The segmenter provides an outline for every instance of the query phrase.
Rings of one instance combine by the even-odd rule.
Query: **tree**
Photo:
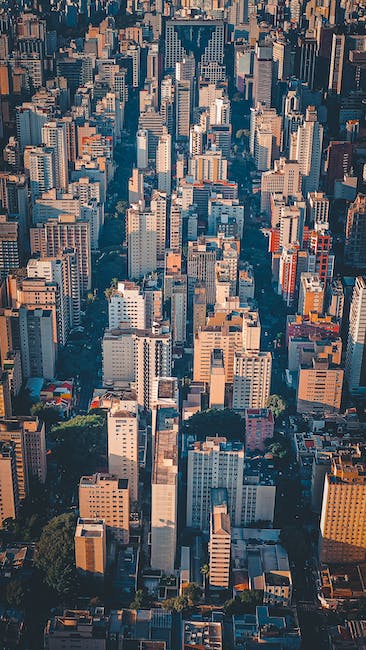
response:
[[[243,613],[254,613],[257,607],[263,603],[263,590],[244,590],[241,595],[241,603],[243,607]]]
[[[45,583],[57,594],[59,598],[66,598],[74,596],[77,591],[77,577],[74,559],[74,537],[76,521],[76,516],[72,513],[66,513],[52,519],[44,528],[40,539],[36,549],[35,560],[36,567],[43,573]]]
[[[217,410],[219,409],[211,409],[194,414],[189,420],[184,423],[183,431],[187,435],[193,435],[199,439],[203,439],[207,436],[223,436],[229,439],[239,439],[243,437],[244,431],[244,426],[241,417],[236,413],[229,409]]]
[[[183,595],[187,600],[190,607],[196,606],[201,597],[201,589],[197,583],[188,583],[183,589]]]
[[[189,605],[188,600],[185,596],[177,596],[179,597],[172,598],[165,600],[162,604],[164,609],[166,609],[170,611],[174,611],[178,613],[180,613],[186,609],[187,609]]]
[[[15,578],[15,579],[10,580],[6,587],[5,593],[5,597],[7,604],[11,607],[20,608],[24,603],[25,595],[25,591],[24,587],[22,583],[19,579]]]
[[[266,402],[266,407],[271,410],[275,418],[277,418],[287,409],[287,404],[285,400],[280,396],[276,394],[271,394],[268,398]]]
[[[37,402],[31,406],[30,412],[32,416],[37,417],[44,422],[47,426],[51,426],[55,424],[60,421],[61,417],[59,410],[57,408],[45,406],[45,404],[41,402]]]
[[[268,452],[270,452],[275,460],[283,461],[287,461],[291,455],[291,446],[290,442],[288,438],[281,434],[275,433],[273,438],[268,438],[265,442],[266,447]]]
[[[151,600],[146,590],[144,589],[138,589],[135,593],[134,599],[133,600],[130,604],[130,608],[135,610],[139,609],[148,608],[150,605]]]

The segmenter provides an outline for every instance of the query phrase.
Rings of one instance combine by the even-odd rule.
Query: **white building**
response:
[[[365,343],[366,337],[366,279],[362,276],[358,276],[355,283],[350,311],[349,322],[349,330],[346,354],[345,371],[346,379],[350,393],[356,395],[362,395],[366,393],[366,347]]]
[[[158,189],[170,195],[171,191],[171,177],[172,171],[171,167],[172,143],[172,139],[170,134],[167,133],[159,137],[157,148],[156,159],[156,170],[158,178]]]
[[[234,359],[233,407],[233,409],[240,412],[248,408],[263,408],[265,405],[270,393],[272,357],[270,352],[235,352]]]
[[[145,303],[144,296],[139,286],[132,282],[125,281],[118,282],[116,290],[112,294],[109,301],[108,311],[109,321],[109,328],[114,329],[119,328],[121,323],[125,323],[131,328],[144,329],[146,325],[145,308]]]
[[[108,413],[107,423],[108,429],[108,471],[119,478],[128,480],[130,496],[130,503],[138,501],[138,481],[139,477],[138,450],[139,443],[138,438],[139,419],[138,416],[138,404],[136,400],[126,399],[122,398],[113,400],[112,405]]]
[[[128,275],[130,279],[139,279],[143,277],[147,274],[155,271],[157,267],[157,232],[156,215],[154,212],[140,211],[138,205],[134,205],[127,210],[126,219],[126,232],[128,252]]]

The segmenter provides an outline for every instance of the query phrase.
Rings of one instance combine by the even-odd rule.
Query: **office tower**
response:
[[[152,432],[153,450],[155,447],[155,436],[158,424],[158,415],[159,409],[170,409],[179,412],[179,399],[178,380],[174,377],[158,377],[153,381],[152,392],[152,422],[151,426]]]
[[[106,527],[104,521],[100,519],[88,519],[78,518],[75,534],[75,557],[76,569],[82,576],[99,579],[104,577],[106,566],[107,555],[106,546]]]
[[[122,323],[127,324],[131,328],[144,329],[146,325],[145,310],[145,304],[144,295],[140,287],[135,283],[127,281],[117,282],[117,287],[110,295],[108,308],[109,324],[109,329],[117,329]]]
[[[314,30],[308,29],[305,35],[301,35],[298,40],[299,57],[298,74],[298,78],[303,82],[308,84],[310,89],[313,89],[314,85],[315,67],[318,46],[316,36]]]
[[[189,151],[190,155],[201,155],[204,150],[204,131],[201,125],[195,124],[190,127],[189,147]]]
[[[177,251],[181,250],[182,246],[182,207],[178,201],[176,195],[173,195],[171,200],[169,226],[169,245],[171,250]]]
[[[210,181],[214,182],[219,181],[227,181],[227,159],[223,157],[221,149],[217,149],[213,144],[212,148],[201,155],[192,156],[189,160],[189,172],[193,177],[194,181],[201,183],[204,181]]]
[[[103,474],[99,473],[91,476],[85,476],[81,477],[79,485],[79,514],[82,519],[94,519],[96,518],[104,520],[107,530],[111,533],[115,540],[123,544],[128,544],[129,538],[129,523],[130,503],[128,481],[109,474]]]
[[[162,570],[167,575],[174,573],[174,567],[177,538],[177,530],[178,480],[178,427],[179,419],[178,412],[171,408],[160,408],[157,413],[157,417],[153,463],[151,503],[151,568]]]
[[[7,519],[16,519],[18,514],[19,506],[18,487],[16,469],[16,461],[14,443],[4,441],[0,438],[0,528],[3,528],[3,522]]]
[[[330,232],[319,228],[319,230],[311,231],[308,245],[309,257],[309,268],[317,274],[322,282],[325,283],[331,280],[333,276],[335,256],[332,252],[332,236]]]
[[[284,199],[301,194],[301,171],[299,162],[287,161],[284,157],[274,161],[274,169],[263,173],[261,179],[261,211],[269,216],[270,212],[270,200],[271,194],[278,192],[282,194]]]
[[[209,559],[209,569],[210,567],[209,580],[210,588],[218,588],[225,589],[229,588],[230,572],[231,542],[231,526],[230,517],[227,511],[227,494],[225,489],[213,488],[211,492],[210,536],[208,545]]]
[[[155,327],[153,331],[149,330],[136,330],[132,329],[106,330],[103,340],[103,383],[107,386],[120,386],[128,382],[134,382],[139,406],[150,409],[152,404],[152,395],[154,380],[158,377],[171,375],[171,334],[163,332],[162,328]]]
[[[332,316],[342,321],[343,316],[345,299],[345,295],[341,279],[337,278],[328,285],[327,298],[327,305],[328,303],[327,313]]]
[[[166,128],[164,121],[163,116],[152,107],[149,107],[145,112],[140,114],[139,121],[139,131],[142,130],[147,133],[148,159],[152,161],[156,161],[156,150],[159,137],[163,134]],[[144,150],[146,146],[144,140],[146,136],[142,135],[143,140],[141,144],[142,150]],[[143,158],[141,162],[144,162]]]
[[[254,278],[253,267],[249,263],[245,262],[244,264],[244,268],[239,269],[238,278],[238,293],[240,305],[248,303],[250,300],[254,299],[255,286],[255,282]]]
[[[145,302],[146,316],[146,328],[155,330],[157,324],[161,324],[163,320],[163,293],[162,289],[158,287],[156,275],[150,282],[148,279],[143,289]]]
[[[156,170],[158,177],[158,190],[165,192],[170,196],[171,190],[171,177],[172,171],[171,167],[172,143],[171,135],[167,133],[159,137],[156,156]]]
[[[170,315],[171,323],[172,341],[173,345],[178,344],[182,344],[186,341],[187,319],[187,278],[184,274],[173,278],[170,290]]]
[[[139,428],[138,405],[136,400],[122,398],[114,400],[107,416],[108,442],[108,469],[110,474],[128,481],[131,504],[138,501],[138,489],[139,469],[138,458],[139,436],[138,432]]]
[[[280,207],[279,224],[279,243],[280,247],[284,248],[301,241],[303,228],[303,219],[299,208],[295,205],[291,205],[289,206],[285,205]]]
[[[244,221],[244,205],[240,203],[238,199],[225,199],[217,196],[209,199],[208,204],[208,234],[216,237],[219,233],[223,233],[228,237],[233,237],[241,239],[243,235]]]
[[[0,214],[0,280],[4,279],[13,271],[17,269],[21,266],[21,259],[25,251],[21,251],[19,239],[19,224],[15,221],[10,221],[5,214]]]
[[[56,181],[56,160],[55,149],[44,147],[39,147],[32,149],[29,153],[29,163],[30,185],[32,196],[34,202],[41,194],[57,186]]]
[[[265,451],[265,446],[266,440],[273,437],[274,429],[274,419],[272,411],[267,408],[258,409],[254,408],[245,410],[245,448],[249,451],[254,451],[256,450]]]
[[[366,195],[358,194],[355,200],[348,209],[346,227],[345,258],[346,263],[350,266],[360,270],[366,268]]]
[[[273,43],[273,57],[275,77],[279,80],[284,81],[288,79],[292,74],[292,61],[291,44],[284,37],[278,37]]]
[[[136,138],[137,142],[137,168],[140,170],[145,170],[148,166],[148,131],[145,129],[138,129]]]
[[[281,148],[282,130],[282,118],[277,113],[276,109],[258,103],[256,106],[250,109],[250,137],[249,144],[251,153],[255,159],[257,168],[260,161],[264,156],[262,149],[263,144],[261,145],[259,136],[267,133],[273,135],[269,143],[269,162],[278,157],[279,152]],[[267,169],[271,167],[270,163]]]
[[[329,226],[329,199],[325,196],[324,192],[315,191],[308,194],[309,213],[309,217],[311,225],[315,230],[322,229],[328,230]]]
[[[223,409],[225,402],[225,373],[223,353],[221,349],[213,349],[211,356],[210,377],[209,388],[210,386],[209,408],[216,409]]]
[[[300,280],[299,298],[298,305],[298,313],[309,316],[310,312],[315,312],[321,314],[323,313],[324,299],[324,287],[318,275],[315,275],[311,273],[301,273]]]
[[[330,363],[329,359],[315,356],[309,361],[300,364],[298,376],[297,397],[297,411],[300,413],[337,413],[340,409],[342,393],[344,370]]]
[[[176,111],[175,110],[176,138],[179,141],[188,141],[190,134],[190,124],[191,102],[191,98],[192,88],[191,81],[188,80],[176,81],[175,97]]]
[[[32,282],[23,282],[22,287],[27,306],[38,306],[44,308],[51,308],[50,294],[53,285],[58,286],[56,310],[54,314],[57,320],[58,341],[61,345],[65,345],[70,330],[80,323],[80,294],[79,279],[77,273],[77,260],[73,251],[65,251],[57,258],[30,259],[27,265],[27,272],[28,278],[39,278],[33,285],[33,295],[36,291],[35,302],[32,294]]]
[[[29,308],[22,306],[19,310],[20,344],[23,378],[27,379],[31,377],[43,377],[51,380],[55,375],[56,349],[54,338],[53,314],[50,310],[35,308]]]
[[[9,378],[7,372],[0,372],[0,418],[12,416],[12,410],[10,388]]]
[[[273,50],[273,44],[269,41],[265,41],[262,43],[257,42],[255,48],[253,79],[253,99],[255,106],[259,103],[264,104],[267,108],[271,107],[272,89]]]
[[[270,352],[235,352],[234,357],[233,407],[233,409],[240,412],[248,408],[263,408],[265,405],[270,393],[272,361],[272,357]]]
[[[358,276],[355,282],[350,310],[349,321],[349,328],[345,366],[345,373],[349,391],[353,395],[362,395],[366,393],[366,348],[365,344],[366,336],[366,278],[362,276]]]
[[[340,95],[342,90],[344,60],[345,52],[346,36],[343,34],[339,34],[333,33],[329,75],[328,88],[329,93]]]
[[[316,192],[319,187],[323,134],[323,126],[317,121],[317,112],[315,106],[308,106],[303,124],[299,126],[297,132],[292,134],[291,138],[290,155],[290,159],[298,161],[302,178],[302,186],[303,194],[306,198],[309,192]]]
[[[343,179],[345,175],[349,174],[351,170],[353,161],[353,143],[346,141],[331,141],[328,146],[325,166],[326,178],[326,191],[327,195],[333,195],[335,182],[336,180]]]
[[[195,55],[196,65],[201,67],[207,65],[211,62],[216,62],[221,65],[223,64],[225,37],[225,27],[223,22],[218,20],[198,20],[176,19],[167,21],[165,31],[165,69],[173,72],[177,62],[180,62],[191,53]],[[200,69],[196,72],[200,74]]]
[[[42,126],[42,140],[44,145],[48,148],[54,151],[55,171],[56,189],[62,189],[67,191],[68,187],[68,168],[67,145],[66,124],[60,120],[48,122]]]
[[[205,286],[207,303],[212,305],[215,303],[216,291],[215,286],[216,248],[211,243],[203,240],[188,242],[187,272],[188,280],[188,288],[189,294],[193,293],[196,282],[199,281]]]
[[[128,199],[130,204],[135,203],[141,202],[141,204],[144,208],[144,174],[135,166],[132,171],[132,175],[129,179],[128,189],[129,191]]]
[[[48,282],[42,277],[30,277],[24,278],[18,281],[11,275],[11,285],[9,279],[9,294],[12,300],[16,300],[16,306],[27,306],[28,309],[43,309],[52,312],[53,334],[54,345],[65,345],[66,341],[66,322],[65,315],[61,308],[61,294],[59,286],[56,282]],[[16,289],[13,294],[13,288],[16,284]]]
[[[350,452],[344,452],[332,459],[330,471],[326,474],[325,479],[320,524],[320,539],[319,543],[320,559],[323,563],[349,563],[364,562],[366,551],[366,491],[365,466],[358,457],[352,457]]]
[[[239,442],[228,442],[224,436],[215,438],[206,438],[206,442],[195,442],[188,452],[187,499],[187,526],[200,529],[204,532],[209,532],[211,505],[211,488],[226,488],[228,500],[228,513],[233,526],[241,525],[242,493],[244,462],[244,445]]]
[[[56,257],[63,253],[64,249],[74,250],[77,254],[78,271],[80,280],[80,290],[84,296],[91,287],[91,230],[89,222],[69,214],[63,214],[56,218],[48,219],[45,223],[36,227],[30,229],[31,250],[32,254],[39,253],[41,258],[48,257]]]
[[[155,218],[156,228],[156,242],[157,258],[161,267],[164,258],[167,240],[167,195],[165,191],[154,190],[151,197],[150,209]]]
[[[128,253],[128,277],[131,279],[141,279],[147,274],[156,270],[157,266],[157,227],[156,214],[153,212],[140,211],[138,206],[134,205],[126,211],[126,233]]]
[[[202,282],[198,282],[194,285],[193,300],[193,337],[197,337],[196,336],[200,328],[204,326],[206,322],[207,300],[207,293],[205,284]]]

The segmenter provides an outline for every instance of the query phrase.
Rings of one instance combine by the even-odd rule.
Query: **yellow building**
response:
[[[319,411],[324,412],[338,412],[340,408],[341,402],[343,383],[344,371],[341,367],[331,365],[327,358],[314,357],[309,364],[301,364],[299,369],[297,395],[297,411],[300,413],[306,413]]]
[[[325,563],[346,563],[363,562],[366,558],[366,466],[349,453],[342,453],[332,460],[331,470],[326,474],[324,486],[320,526],[320,560]]]
[[[75,534],[75,553],[76,567],[79,572],[85,575],[98,578],[103,578],[106,566],[106,527],[104,521],[100,519],[85,519],[79,518],[77,524]]]
[[[81,519],[90,519],[99,518],[104,520],[105,524],[112,534],[115,539],[123,544],[128,544],[129,538],[129,492],[128,481],[125,479],[120,479],[113,475],[99,473],[89,476],[81,477],[79,487],[79,511]]]

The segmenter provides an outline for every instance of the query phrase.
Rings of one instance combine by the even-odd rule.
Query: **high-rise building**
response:
[[[216,249],[211,243],[204,240],[188,242],[187,272],[188,280],[188,287],[189,295],[193,295],[194,287],[197,281],[202,282],[206,290],[206,297],[207,303],[212,305],[215,303],[216,293],[215,281],[216,273],[215,273],[217,254]]]
[[[350,310],[349,321],[349,330],[346,354],[345,369],[345,373],[346,379],[350,393],[356,395],[362,395],[366,393],[366,347],[365,343],[366,339],[366,278],[362,276],[357,276],[355,283]]]
[[[67,144],[67,130],[66,123],[60,120],[45,123],[42,128],[42,138],[43,144],[49,149],[54,150],[55,174],[56,187],[59,189],[68,190],[68,167]]]
[[[319,189],[323,135],[323,127],[318,121],[316,108],[313,106],[308,106],[304,122],[291,137],[290,152],[290,160],[296,160],[299,164],[302,177],[302,186],[303,194],[306,198],[309,192],[315,192]]]
[[[91,227],[89,221],[69,214],[62,214],[57,218],[51,218],[41,225],[30,229],[31,250],[32,254],[39,253],[41,257],[56,257],[63,253],[66,249],[76,251],[77,255],[78,271],[80,279],[80,291],[85,295],[91,286]]]
[[[129,538],[129,523],[130,505],[128,481],[109,474],[102,474],[98,473],[91,476],[85,476],[81,477],[79,487],[79,511],[81,519],[102,519],[110,532],[117,541],[123,544],[128,544]]]
[[[46,453],[45,430],[45,425],[36,418],[28,417],[7,417],[0,421],[0,440],[14,443],[17,478],[17,487],[19,499],[22,500],[29,495],[29,482],[32,477],[37,479],[44,484],[47,473]]]
[[[310,222],[313,228],[316,230],[319,228],[328,230],[329,226],[329,199],[325,196],[324,192],[315,191],[308,194],[309,210],[309,214]]]
[[[151,505],[151,568],[162,570],[167,576],[174,572],[175,555],[177,539],[178,473],[178,433],[179,419],[178,412],[171,408],[160,408],[157,412],[154,455],[153,462]]]
[[[323,563],[346,563],[364,562],[366,555],[366,488],[365,467],[357,457],[352,457],[351,453],[344,452],[332,460],[330,471],[326,473],[320,522],[320,539],[319,543],[320,559]]]
[[[297,398],[297,411],[300,413],[330,413],[339,412],[341,403],[343,383],[344,370],[338,366],[331,364],[328,359],[315,356],[310,362],[301,363],[299,369],[298,375]]]
[[[329,75],[328,88],[329,93],[340,95],[342,90],[343,78],[343,72],[345,52],[346,38],[345,34],[339,34],[333,33]]]
[[[15,451],[13,442],[9,442],[3,441],[0,437],[0,528],[2,528],[4,520],[9,519],[16,519],[19,508],[18,485],[17,480]]]
[[[184,274],[179,276],[175,276],[171,284],[170,296],[171,316],[170,314],[171,322],[172,341],[173,345],[177,344],[181,344],[185,342],[187,337],[187,278]]]
[[[271,41],[265,41],[261,43],[256,43],[254,59],[253,84],[253,98],[255,105],[259,103],[264,104],[267,108],[271,107],[272,89],[273,52],[273,46]]]
[[[192,88],[192,84],[190,80],[182,80],[176,82],[175,98],[176,108],[175,114],[176,138],[179,141],[188,141],[190,134],[191,98]]]
[[[55,377],[56,349],[54,337],[53,315],[50,310],[35,308],[28,308],[24,306],[19,308],[20,346],[23,378],[40,377],[51,379]]]
[[[146,323],[144,295],[139,286],[132,282],[124,281],[117,283],[117,287],[112,293],[109,300],[108,312],[110,329],[117,329],[122,323],[127,324],[129,328],[145,329]]]
[[[21,260],[25,251],[21,251],[19,237],[19,224],[15,221],[10,221],[5,214],[0,214],[0,280],[5,279],[7,275],[21,266]]]
[[[156,245],[158,265],[160,268],[163,264],[167,240],[167,200],[168,196],[166,191],[154,190],[151,197],[150,209],[152,214],[155,216],[156,228]]]
[[[206,438],[206,442],[196,442],[188,451],[187,505],[187,526],[201,529],[205,532],[209,532],[211,505],[211,488],[226,488],[228,501],[228,512],[232,525],[241,525],[242,495],[244,464],[244,445],[239,442],[228,442],[224,436],[216,438]]]
[[[199,20],[176,19],[167,21],[165,31],[165,69],[174,72],[176,63],[181,61],[191,53],[195,55],[196,66],[203,66],[213,62],[223,65],[225,36],[225,27],[223,22],[218,20]],[[196,69],[198,76],[201,70]]]
[[[261,211],[269,216],[270,212],[270,200],[271,194],[278,192],[282,194],[284,199],[301,194],[301,177],[302,179],[300,164],[295,161],[289,161],[283,157],[278,160],[274,161],[274,169],[262,174],[261,183]]]
[[[139,428],[138,405],[136,400],[121,398],[113,400],[111,407],[108,412],[107,420],[108,436],[108,469],[110,474],[116,476],[121,479],[127,479],[129,487],[131,503],[137,502],[138,498],[139,462],[138,456],[139,440]]]
[[[141,211],[137,205],[134,205],[127,210],[126,218],[126,234],[128,250],[128,277],[131,279],[141,279],[147,274],[156,270],[157,266],[157,231],[156,214],[153,212]]]
[[[140,170],[145,170],[148,166],[148,131],[145,129],[138,129],[136,138],[137,142],[137,168]]]
[[[55,151],[53,148],[41,147],[37,147],[30,150],[29,155],[30,186],[32,194],[32,198],[34,202],[44,192],[56,187],[55,156]]]
[[[172,146],[171,134],[167,133],[159,137],[156,156],[156,171],[158,178],[158,190],[165,192],[170,196],[171,190],[171,180],[172,170],[171,166]]]
[[[355,200],[348,209],[346,227],[345,260],[348,265],[357,269],[366,269],[366,195],[358,194]]]
[[[209,408],[218,409],[223,409],[225,404],[225,372],[223,352],[219,349],[213,349],[211,355],[210,380],[209,384],[210,388],[209,404]]]
[[[104,521],[100,519],[88,519],[78,518],[75,534],[75,561],[77,570],[84,576],[95,578],[103,578],[105,573],[107,556],[106,547],[106,527]]]
[[[239,412],[249,408],[264,408],[270,393],[272,361],[272,357],[270,352],[235,352],[234,357],[233,405],[233,409]]]
[[[12,416],[12,408],[11,399],[10,384],[9,377],[7,372],[2,372],[0,375],[0,418]]]
[[[298,313],[307,316],[312,312],[323,314],[324,298],[324,287],[318,275],[310,273],[301,273],[300,280],[299,298],[298,305]]]
[[[229,588],[230,572],[231,544],[231,525],[230,518],[227,511],[227,494],[225,489],[213,488],[211,492],[210,536],[208,545],[209,557],[209,570],[210,568],[209,580],[210,588],[214,587],[225,589]]]
[[[328,146],[325,166],[326,178],[326,191],[328,195],[334,195],[334,189],[335,181],[338,180],[343,179],[345,175],[350,173],[353,161],[353,143],[346,141],[331,141]]]

